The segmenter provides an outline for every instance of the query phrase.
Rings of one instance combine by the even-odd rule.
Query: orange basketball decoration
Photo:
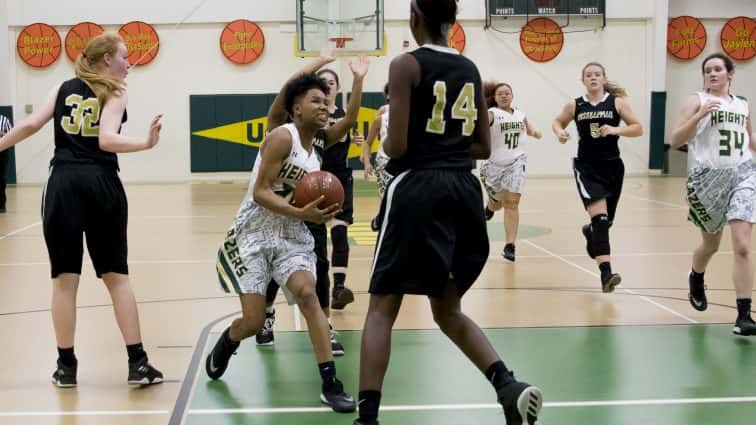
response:
[[[450,29],[448,33],[448,45],[453,48],[455,48],[460,54],[464,51],[466,44],[466,36],[465,32],[463,28],[459,23],[460,22],[456,22]]]
[[[294,195],[294,204],[298,207],[302,207],[316,200],[322,195],[324,198],[318,205],[319,208],[324,208],[337,203],[341,208],[344,200],[344,190],[342,184],[335,175],[325,171],[316,171],[307,173],[300,179],[295,188]]]
[[[683,60],[689,60],[695,58],[704,50],[707,40],[707,33],[701,21],[696,18],[688,16],[681,16],[673,19],[668,23],[667,38],[667,47],[668,53],[677,58]]]
[[[734,59],[743,61],[752,59],[756,54],[756,20],[748,17],[740,16],[729,20],[723,27],[720,35],[722,47],[726,54]]]
[[[17,39],[17,51],[19,56],[27,65],[38,68],[47,67],[56,61],[60,55],[62,47],[61,39],[57,31],[53,27],[43,23],[34,23],[23,28],[20,32]]]
[[[537,62],[546,62],[552,60],[561,52],[564,42],[564,35],[558,23],[548,18],[537,18],[528,22],[522,29],[520,36],[520,47],[524,54],[530,59]]]
[[[248,64],[253,62],[259,58],[263,51],[265,46],[265,40],[264,35],[260,27],[256,24],[250,21],[243,19],[239,19],[231,22],[226,25],[220,35],[220,49],[224,56],[230,61],[237,64]]]
[[[98,24],[90,22],[82,22],[73,26],[66,35],[65,42],[65,50],[67,55],[70,60],[75,62],[76,59],[86,46],[91,38],[98,36],[104,32],[103,28]]]
[[[119,34],[124,41],[128,52],[128,62],[133,66],[141,66],[152,62],[157,55],[159,50],[159,38],[157,33],[152,25],[139,21],[132,21],[121,26],[119,30]]]

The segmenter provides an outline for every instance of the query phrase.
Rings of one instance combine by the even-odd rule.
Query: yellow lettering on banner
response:
[[[736,36],[739,37],[747,37],[750,35],[748,30],[742,28],[737,30],[736,31]]]
[[[251,39],[253,34],[250,32],[234,32],[233,35],[236,39],[242,42]]]
[[[256,50],[261,48],[262,44],[258,41],[253,41],[246,43],[223,43],[223,51],[234,51],[244,49],[252,49]]]

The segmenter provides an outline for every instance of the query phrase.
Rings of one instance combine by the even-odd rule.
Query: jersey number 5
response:
[[[474,84],[469,82],[464,84],[457,98],[452,105],[451,114],[452,119],[459,119],[464,120],[462,127],[462,135],[466,136],[470,136],[474,131],[477,118],[477,109],[475,104],[474,89]],[[431,117],[427,120],[426,129],[427,132],[438,134],[444,134],[446,124],[443,113],[447,103],[447,89],[445,81],[436,81],[433,87],[433,91],[436,101],[433,107]]]
[[[63,116],[61,119],[61,126],[66,133],[74,135],[81,133],[83,137],[97,137],[99,133],[99,128],[98,124],[100,116],[100,108],[98,100],[94,98],[83,99],[81,95],[76,94],[72,94],[65,98],[65,105],[71,107],[70,116]]]

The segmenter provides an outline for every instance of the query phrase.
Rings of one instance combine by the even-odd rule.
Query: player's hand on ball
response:
[[[326,198],[322,195],[318,198],[302,208],[302,219],[305,221],[321,224],[326,223],[337,215],[340,211],[339,204],[333,204],[323,209],[318,208],[318,204]]]

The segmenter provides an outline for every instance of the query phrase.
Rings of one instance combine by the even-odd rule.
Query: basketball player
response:
[[[596,62],[591,62],[584,66],[582,72],[582,81],[586,89],[586,94],[568,102],[554,121],[552,128],[560,143],[565,143],[572,137],[566,129],[571,120],[575,121],[579,137],[577,157],[573,159],[573,170],[579,194],[592,223],[582,226],[582,233],[586,239],[588,255],[596,261],[600,270],[602,291],[606,293],[612,292],[621,281],[621,275],[612,272],[610,252],[609,229],[613,223],[622,188],[624,176],[624,164],[620,157],[618,143],[619,137],[638,137],[642,135],[642,127],[625,99],[627,95],[626,90],[613,82],[607,81],[604,66]],[[621,126],[619,121],[624,121],[626,125]]]
[[[702,244],[693,251],[692,267],[689,276],[689,300],[695,310],[704,311],[708,307],[704,283],[704,273],[711,258],[718,251],[724,225],[729,222],[733,248],[733,277],[738,313],[733,330],[736,335],[756,335],[756,325],[750,314],[753,288],[754,272],[750,248],[753,224],[756,220],[756,166],[752,161],[755,140],[748,101],[731,94],[731,84],[735,73],[734,64],[730,58],[720,53],[713,53],[703,60],[702,69],[704,80],[704,91],[691,95],[687,100],[679,116],[678,123],[672,134],[672,147],[676,148],[688,143],[688,160],[687,199],[689,206],[689,220],[701,229]]]
[[[315,135],[315,145],[319,155],[323,155],[326,146],[331,146],[336,143],[344,141],[349,129],[353,126],[356,121],[361,100],[362,84],[368,69],[369,63],[365,57],[359,57],[350,62],[349,66],[353,74],[352,96],[350,97],[348,106],[349,112],[341,119],[332,122],[329,117],[329,124]],[[330,294],[329,263],[327,255],[327,240],[326,225],[307,222],[307,226],[313,235],[315,251],[317,257],[316,290],[321,306],[330,322]],[[273,328],[275,321],[275,312],[274,303],[279,287],[276,282],[272,282],[268,287],[266,298],[266,318],[263,328],[256,334],[256,341],[258,345],[271,345],[275,342]],[[283,94],[279,93],[272,104],[268,112],[268,128],[272,129],[284,123],[288,116],[283,106]],[[336,59],[331,49],[324,49],[318,59],[296,73],[293,78],[308,72],[313,72]],[[337,356],[344,356],[344,348],[337,338],[335,331],[331,327],[331,340],[333,353]],[[329,103],[334,98],[329,95]]]
[[[303,222],[325,223],[338,213],[337,203],[321,210],[317,206],[323,196],[303,207],[295,207],[289,202],[296,184],[305,173],[318,170],[320,166],[320,158],[314,147],[314,136],[327,123],[328,115],[327,86],[313,74],[305,74],[288,83],[285,90],[284,104],[293,122],[281,126],[268,133],[253,166],[249,188],[218,255],[217,270],[221,284],[228,292],[232,288],[239,295],[243,314],[225,329],[206,359],[206,372],[211,379],[218,379],[223,375],[233,354],[243,339],[255,335],[265,321],[266,289],[272,278],[280,283],[289,303],[297,302],[306,320],[322,381],[320,400],[338,412],[350,412],[355,410],[354,400],[344,392],[342,383],[337,379],[330,342],[328,322],[318,302],[315,287],[316,256],[314,252],[313,237]]]
[[[381,199],[383,198],[386,188],[393,176],[386,171],[386,166],[390,158],[385,153],[381,145],[376,153],[375,162],[375,169],[371,163],[371,159],[372,145],[379,135],[381,144],[387,140],[389,119],[389,104],[390,99],[387,82],[383,89],[387,104],[380,107],[369,129],[368,137],[364,145],[361,157],[361,161],[364,165],[365,179],[368,179],[370,175],[375,175],[377,179],[377,188]],[[371,220],[371,230],[378,231],[380,226],[379,221],[380,213]]]
[[[353,222],[353,178],[352,169],[349,165],[348,151],[352,142],[358,145],[363,141],[361,136],[351,137],[348,132],[341,141],[328,147],[323,153],[322,170],[333,173],[340,181],[344,189],[345,196],[342,210],[328,225],[331,234],[332,248],[331,266],[333,271],[333,287],[331,307],[336,310],[342,310],[348,304],[354,301],[354,294],[345,284],[349,255],[348,228]],[[336,104],[336,97],[340,89],[340,83],[338,75],[330,69],[322,69],[317,72],[318,77],[322,78],[330,88],[329,101],[329,126],[346,117],[346,112]],[[360,109],[358,104],[355,109]]]
[[[503,407],[508,425],[534,424],[542,404],[541,390],[526,383],[516,381],[481,330],[460,308],[461,297],[473,284],[487,260],[489,248],[480,183],[471,172],[474,159],[484,159],[490,156],[490,135],[486,128],[487,110],[482,94],[480,74],[474,64],[447,45],[447,32],[456,20],[457,4],[455,0],[411,0],[410,27],[420,49],[393,58],[389,71],[390,111],[389,135],[382,148],[390,158],[389,171],[397,173],[387,189],[384,199],[383,216],[374,259],[370,288],[370,301],[362,339],[360,372],[359,415],[355,425],[376,424],[384,378],[390,355],[391,331],[405,294],[428,295],[435,322],[441,329],[481,371],[492,384]]]
[[[505,245],[501,256],[508,262],[515,262],[515,243],[519,222],[519,204],[525,180],[525,170],[527,155],[519,141],[525,141],[525,134],[536,139],[541,139],[541,132],[533,128],[522,111],[512,107],[513,93],[511,86],[506,83],[499,83],[493,86],[493,94],[489,103],[488,118],[492,142],[492,156],[482,164],[480,172],[482,182],[489,196],[485,214],[489,221],[496,211],[504,207]]]
[[[159,142],[161,114],[153,118],[147,138],[134,138],[120,135],[121,124],[127,120],[127,97],[125,81],[129,68],[126,45],[117,33],[105,33],[90,40],[75,64],[75,77],[55,87],[41,107],[0,140],[0,151],[7,149],[39,131],[50,119],[54,120],[55,153],[50,166],[50,174],[43,195],[42,212],[43,230],[50,260],[53,285],[52,314],[59,355],[52,381],[57,387],[76,387],[78,361],[73,351],[76,320],[76,296],[81,273],[84,235],[97,277],[102,279],[112,299],[116,319],[126,344],[129,371],[127,381],[131,385],[148,385],[163,382],[163,374],[151,365],[142,344],[137,305],[129,282],[127,258],[127,198],[118,174],[119,168],[117,154],[151,149]]]

